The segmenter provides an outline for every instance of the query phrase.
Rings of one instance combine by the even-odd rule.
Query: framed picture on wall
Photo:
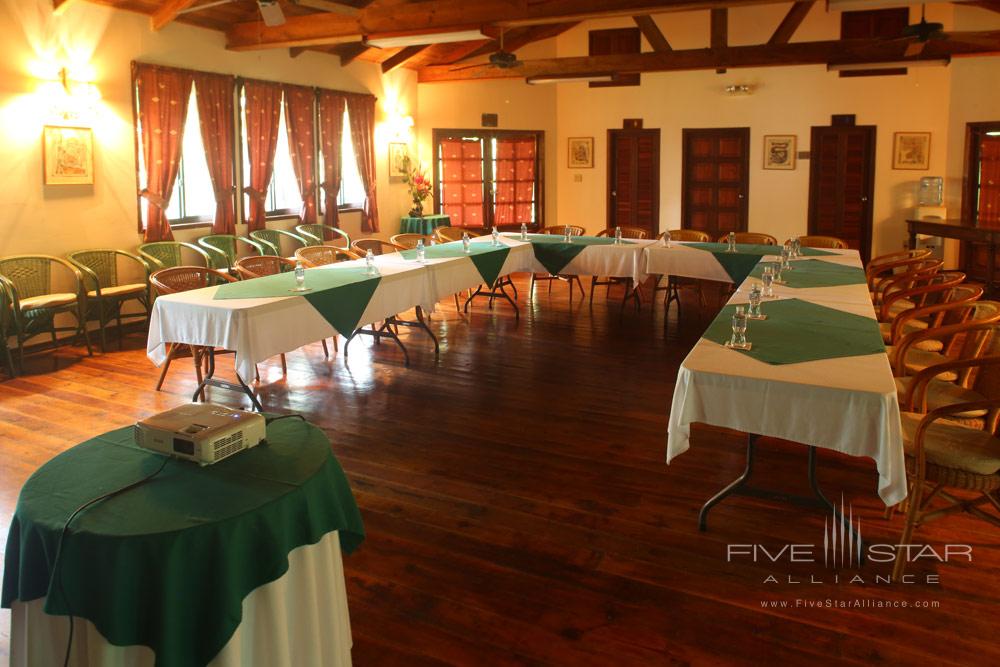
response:
[[[396,183],[403,182],[406,176],[406,159],[408,156],[408,148],[406,143],[389,143],[389,180]]]
[[[44,126],[43,131],[43,181],[45,185],[92,185],[94,180],[93,134],[91,128],[53,126]]]
[[[797,135],[766,135],[764,138],[763,169],[782,170],[794,170],[796,165],[796,153]]]
[[[594,168],[594,137],[570,137],[568,140],[568,168]]]
[[[931,132],[895,132],[893,146],[893,169],[902,170],[928,170]]]

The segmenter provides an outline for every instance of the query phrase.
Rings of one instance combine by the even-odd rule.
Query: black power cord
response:
[[[154,478],[163,470],[170,457],[164,456],[161,464],[155,471],[141,479],[92,499],[83,504],[73,511],[64,524],[58,542],[52,570],[52,576],[55,580],[60,594],[66,606],[69,618],[69,634],[63,663],[63,667],[68,667],[74,631],[73,615],[69,600],[62,585],[62,579],[59,575],[58,567],[65,538],[72,521],[82,512],[95,504],[142,485]]]
[[[284,419],[295,418],[301,421],[306,422],[306,418],[300,414],[295,413],[293,414],[289,414],[266,418],[265,425],[269,425],[273,423]]]

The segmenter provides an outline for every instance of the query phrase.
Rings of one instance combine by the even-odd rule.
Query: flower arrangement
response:
[[[403,159],[403,170],[405,173],[404,182],[408,187],[408,192],[412,202],[412,207],[409,213],[410,217],[422,217],[423,213],[423,203],[431,194],[431,183],[423,167],[419,165],[414,165],[408,156]]]

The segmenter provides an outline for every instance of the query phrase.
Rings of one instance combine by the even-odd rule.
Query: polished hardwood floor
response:
[[[891,566],[869,562],[859,569],[835,570],[818,565],[742,557],[727,561],[727,544],[759,544],[773,554],[787,544],[821,543],[827,515],[821,510],[759,499],[731,498],[713,510],[707,533],[696,530],[699,505],[743,470],[744,443],[739,433],[697,428],[689,451],[669,466],[664,463],[667,419],[677,367],[702,329],[690,305],[679,330],[673,313],[665,331],[662,305],[619,315],[617,301],[568,304],[565,284],[528,301],[523,281],[519,324],[504,305],[491,312],[481,303],[466,317],[445,300],[430,324],[441,339],[440,359],[419,333],[405,333],[413,364],[406,369],[393,345],[357,339],[346,364],[342,354],[328,361],[317,344],[288,354],[288,376],[283,378],[277,358],[261,366],[260,394],[268,411],[301,413],[325,429],[352,485],[369,534],[365,544],[345,561],[356,665],[590,665],[887,663],[892,664],[1000,664],[996,634],[1000,548],[997,530],[962,516],[920,529],[916,538],[940,549],[947,543],[972,544],[975,562],[919,563],[911,567],[915,584],[876,584]],[[127,335],[124,350],[87,358],[72,346],[29,358],[25,376],[0,382],[0,529],[6,530],[21,484],[38,465],[81,440],[189,400],[195,382],[189,358],[177,361],[162,392],[152,391],[157,371],[145,357],[143,334]],[[820,451],[818,477],[827,494],[851,506],[867,539],[892,544],[898,539],[902,519],[884,520],[873,462]],[[806,492],[806,450],[798,445],[762,439],[756,479],[780,490]],[[210,399],[231,404],[240,402],[233,394],[213,389]],[[2,651],[6,652],[8,617],[3,618]]]

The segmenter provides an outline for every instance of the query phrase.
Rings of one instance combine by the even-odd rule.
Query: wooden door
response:
[[[682,228],[707,232],[714,239],[730,232],[746,231],[748,218],[749,174],[749,128],[713,128],[709,129],[684,129],[682,133]]]
[[[608,145],[608,209],[607,228],[631,226],[646,229],[648,238],[654,238],[659,230],[659,203],[660,129],[640,129],[636,130],[610,130]]]
[[[864,262],[870,260],[873,201],[875,144],[876,130],[874,126],[812,127],[811,140],[809,213],[808,234],[832,236],[842,239],[852,248],[859,250]]]

